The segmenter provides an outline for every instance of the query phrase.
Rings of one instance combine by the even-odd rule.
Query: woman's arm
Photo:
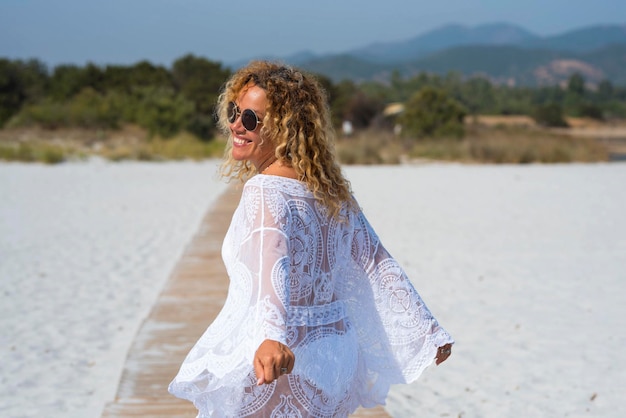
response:
[[[401,267],[385,248],[362,212],[355,217],[355,231],[353,235],[353,259],[365,273],[368,279],[376,309],[380,316],[381,325],[389,340],[389,346],[398,360],[398,364],[410,364],[403,372],[408,381],[416,377],[424,367],[434,359],[438,365],[451,355],[451,346],[454,342],[450,335],[440,326]]]
[[[259,185],[244,188],[244,203],[247,210],[245,226],[249,233],[240,248],[239,258],[246,266],[252,277],[255,312],[255,334],[253,338],[256,348],[253,364],[258,384],[270,383],[281,375],[292,372],[296,357],[287,345],[286,325],[289,300],[289,262],[288,237],[285,229],[287,212],[286,203],[282,199],[282,195]]]

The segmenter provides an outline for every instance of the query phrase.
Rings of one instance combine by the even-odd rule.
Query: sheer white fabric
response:
[[[257,175],[247,182],[222,247],[222,255],[230,280],[228,296],[222,311],[189,353],[168,390],[174,395],[192,401],[199,410],[199,417],[342,417],[351,413],[359,406],[371,407],[384,403],[390,384],[412,382],[433,361],[438,347],[453,341],[449,334],[437,323],[399,265],[384,248],[363,214],[344,211],[348,221],[338,221],[328,216],[327,210],[317,203],[304,184],[296,180],[275,176]],[[264,339],[280,341],[292,349],[296,357],[294,371],[271,384],[257,386],[252,363],[255,351]]]

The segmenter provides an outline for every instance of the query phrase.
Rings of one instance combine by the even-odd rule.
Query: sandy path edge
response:
[[[171,396],[167,391],[167,387],[189,350],[222,308],[228,289],[228,282],[220,253],[223,239],[240,196],[240,189],[231,186],[218,199],[204,217],[199,228],[176,265],[151,311],[141,326],[130,348],[114,400],[106,405],[101,418],[140,417],[186,418],[195,417],[197,411],[190,402]],[[352,417],[390,417],[382,407],[358,410]]]

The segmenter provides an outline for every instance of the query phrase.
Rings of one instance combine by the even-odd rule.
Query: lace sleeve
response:
[[[454,342],[450,335],[440,326],[418,293],[402,268],[383,246],[375,232],[363,214],[359,213],[353,240],[353,259],[366,274],[370,284],[374,303],[380,319],[380,323],[388,340],[391,353],[401,367],[401,374],[407,382],[415,380],[434,359],[438,347]]]
[[[286,203],[282,195],[273,189],[255,185],[245,187],[242,199],[245,209],[245,228],[247,232],[240,245],[238,261],[244,265],[246,270],[250,275],[252,287],[252,295],[251,306],[255,323],[253,329],[254,334],[252,338],[256,348],[264,339],[271,339],[286,344],[286,306],[288,306],[288,280],[289,263],[288,246],[289,242],[286,231],[287,223],[287,214]]]

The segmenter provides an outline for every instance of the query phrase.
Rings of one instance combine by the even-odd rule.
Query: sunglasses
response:
[[[235,103],[231,101],[228,105],[227,112],[228,116],[228,120],[230,123],[234,123],[239,115],[241,115],[241,122],[244,128],[248,131],[252,131],[256,130],[257,126],[262,123],[262,122],[254,111],[250,109],[244,109],[242,112],[240,109]]]

